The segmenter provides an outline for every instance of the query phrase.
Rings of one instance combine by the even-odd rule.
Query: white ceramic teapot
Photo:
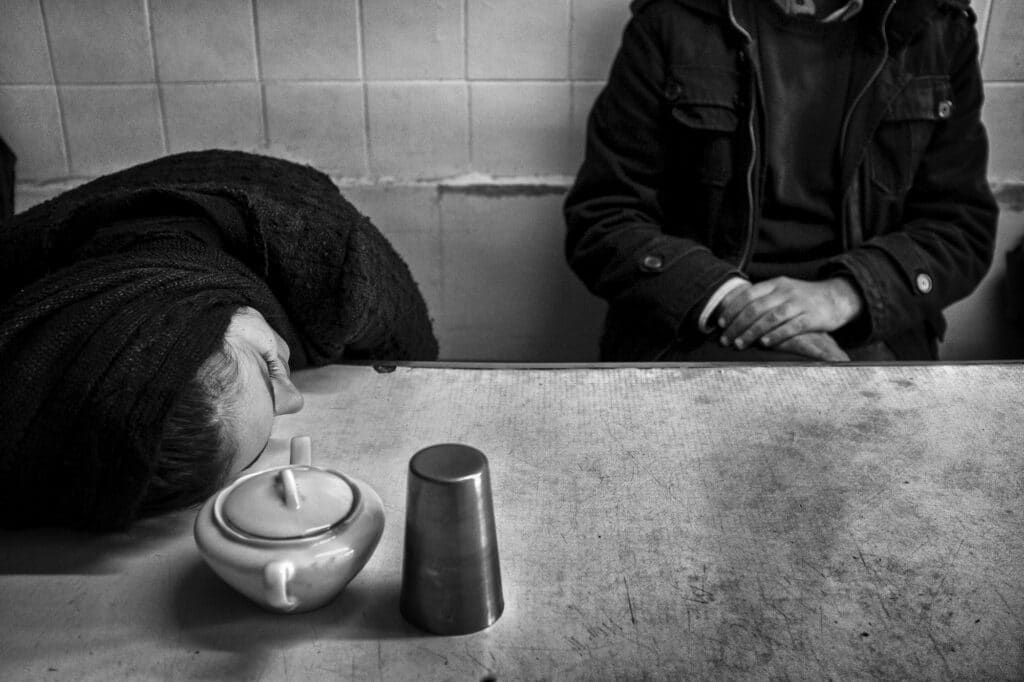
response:
[[[212,496],[199,511],[194,528],[195,541],[204,559],[221,578],[251,599],[272,610],[284,612],[307,611],[322,606],[334,598],[364,566],[378,544],[384,525],[383,504],[374,490],[361,481],[311,464],[311,439],[306,435],[291,440],[291,464],[245,475]]]

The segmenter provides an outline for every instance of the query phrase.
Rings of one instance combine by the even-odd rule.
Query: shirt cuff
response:
[[[723,283],[710,297],[704,307],[698,319],[698,328],[702,333],[707,334],[712,331],[712,327],[708,324],[709,319],[723,299],[732,291],[738,287],[748,283],[745,279],[737,277],[732,277]]]

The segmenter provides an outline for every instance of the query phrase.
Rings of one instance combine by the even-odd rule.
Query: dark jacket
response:
[[[757,50],[746,27],[752,22],[748,0],[638,0],[607,84],[589,116],[585,161],[564,206],[567,223],[566,255],[572,268],[591,291],[610,303],[601,348],[607,360],[655,360],[674,343],[695,344],[701,340],[694,319],[711,293],[730,276],[744,273],[757,237],[765,169]],[[966,0],[866,0],[853,59],[851,83],[841,136],[838,212],[843,251],[821,268],[820,278],[843,273],[857,284],[865,300],[865,314],[835,335],[847,348],[883,340],[903,359],[932,359],[945,328],[943,308],[969,294],[985,274],[992,257],[997,208],[986,179],[988,141],[980,117],[983,95],[974,15]]]

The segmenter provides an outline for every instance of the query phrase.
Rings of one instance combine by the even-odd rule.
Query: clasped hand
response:
[[[714,319],[721,330],[720,343],[742,349],[756,344],[827,361],[845,361],[850,359],[828,333],[838,329],[854,319],[862,310],[863,302],[859,293],[850,281],[840,277],[819,281],[809,281],[779,277],[736,288],[727,295],[716,311]]]

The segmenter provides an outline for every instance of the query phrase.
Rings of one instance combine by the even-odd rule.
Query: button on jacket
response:
[[[728,278],[745,273],[756,243],[765,172],[761,88],[748,3],[763,0],[637,0],[606,86],[590,112],[585,160],[564,205],[567,224],[566,254],[570,265],[587,287],[610,304],[600,348],[606,360],[655,360],[675,343],[697,345],[703,338],[694,322],[704,301]],[[822,267],[820,278],[843,274],[854,281],[864,297],[864,314],[835,335],[846,347],[885,341],[901,359],[932,359],[946,326],[942,309],[969,294],[985,274],[992,257],[997,210],[986,176],[988,142],[980,118],[983,95],[974,15],[966,0],[866,0],[852,63],[851,85],[840,135],[837,208],[842,251]]]

